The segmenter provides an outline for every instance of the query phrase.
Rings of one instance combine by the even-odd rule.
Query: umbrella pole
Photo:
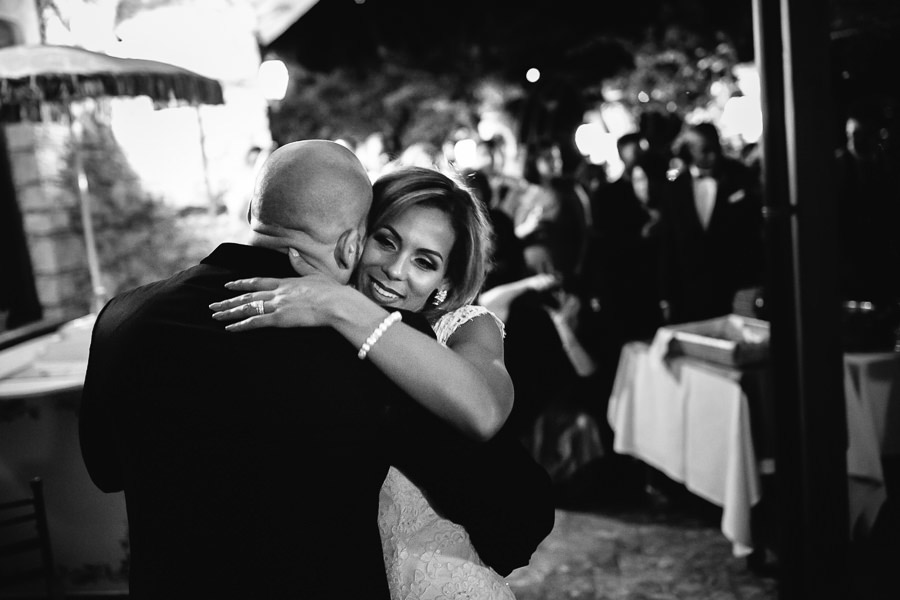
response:
[[[90,194],[81,151],[81,125],[76,126],[70,109],[69,112],[69,127],[74,149],[74,164],[77,180],[77,190],[85,242],[88,265],[92,290],[92,312],[98,312],[106,302],[106,291],[102,283],[98,256],[94,234]]]
[[[199,144],[201,153],[204,181],[209,205],[208,209],[211,216],[216,216],[217,208],[213,195],[208,170],[208,159],[206,151],[205,131],[199,104],[195,108],[195,113],[197,118],[199,133]]]

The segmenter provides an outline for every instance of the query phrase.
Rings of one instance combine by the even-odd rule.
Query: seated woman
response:
[[[439,343],[401,322],[392,325],[359,357],[368,359],[429,410],[475,439],[487,440],[494,436],[507,419],[513,404],[513,385],[504,363],[503,323],[485,308],[471,304],[484,282],[490,245],[490,226],[481,204],[447,176],[427,168],[412,167],[393,171],[376,180],[368,227],[369,236],[357,268],[354,287],[340,285],[324,277],[312,276],[282,280],[259,278],[229,283],[229,289],[251,292],[210,306],[219,320],[244,319],[226,326],[229,331],[245,331],[259,327],[332,326],[357,347],[362,347],[375,327],[395,308],[423,312],[431,322]],[[454,597],[493,600],[514,598],[504,579],[481,561],[464,528],[436,514],[420,490],[394,467],[383,484],[378,518],[392,599],[399,600]],[[247,317],[251,309],[262,300],[265,313]]]

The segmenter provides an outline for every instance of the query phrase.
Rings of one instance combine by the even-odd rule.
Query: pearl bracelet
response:
[[[365,359],[368,353],[378,340],[391,325],[402,319],[401,313],[395,311],[388,315],[377,327],[361,346],[357,355],[360,360]]]

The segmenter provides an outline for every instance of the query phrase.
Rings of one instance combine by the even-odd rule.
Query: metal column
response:
[[[777,532],[780,569],[779,596],[782,600],[849,597],[849,538],[846,457],[847,444],[837,271],[837,200],[832,179],[835,146],[832,137],[835,116],[832,105],[827,6],[815,0],[753,0],[756,59],[761,75],[764,133],[762,149],[767,265],[767,308],[771,323],[772,364],[775,384]]]

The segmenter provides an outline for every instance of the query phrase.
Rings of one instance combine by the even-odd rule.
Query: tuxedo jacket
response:
[[[668,185],[661,206],[660,286],[662,298],[670,304],[672,322],[696,321],[731,313],[734,295],[739,289],[759,284],[764,260],[761,206],[758,182],[753,179],[752,172],[740,162],[722,156],[713,172],[717,184],[715,204],[707,228],[702,226],[695,204],[693,175],[687,169]]]
[[[292,598],[335,594],[346,588],[373,598],[388,598],[377,517],[379,491],[390,463],[398,466],[450,516],[468,528],[483,559],[503,572],[527,563],[536,546],[552,528],[553,508],[546,474],[517,447],[473,443],[422,411],[368,361],[357,360],[357,349],[330,328],[269,328],[240,333],[226,333],[223,324],[212,319],[208,304],[234,295],[222,286],[226,281],[253,276],[287,277],[295,275],[285,254],[262,248],[223,243],[200,264],[165,280],[141,287],[112,299],[99,314],[93,333],[80,415],[81,451],[91,478],[105,492],[125,492],[130,538],[130,596],[134,598],[218,597]],[[403,319],[428,334],[432,330],[417,314],[404,313]],[[509,462],[506,471],[481,472],[502,462]],[[479,548],[477,540],[499,540]]]

